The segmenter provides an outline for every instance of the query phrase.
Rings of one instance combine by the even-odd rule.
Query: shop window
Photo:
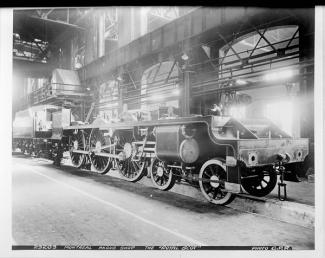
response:
[[[167,61],[153,66],[149,68],[143,73],[141,81],[141,108],[145,110],[152,111],[156,111],[162,106],[171,105],[178,109],[179,104],[179,99],[181,92],[179,86],[178,69],[176,65],[171,61]]]
[[[275,123],[277,126],[290,135],[294,134],[293,133],[293,117],[294,119],[293,112],[293,105],[292,101],[280,101],[278,102],[270,103],[266,105],[265,116],[266,117]]]
[[[244,74],[253,70],[260,71],[265,69],[276,68],[285,64],[289,65],[297,61],[299,57],[299,27],[295,25],[291,25],[289,26],[283,26],[261,29],[257,32],[253,32],[245,35],[235,40],[231,45],[227,44],[219,50],[219,56],[221,61],[221,65],[219,73],[219,77],[224,78]]]

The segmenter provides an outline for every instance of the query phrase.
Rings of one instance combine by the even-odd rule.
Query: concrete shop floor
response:
[[[13,157],[12,184],[12,235],[14,245],[54,244],[59,245],[180,245],[237,246],[266,245],[289,246],[295,249],[314,249],[315,230],[311,227],[307,227],[240,210],[225,206],[212,205],[206,202],[173,192],[163,192],[145,183],[150,183],[150,179],[145,177],[138,183],[131,183],[112,176],[102,175],[69,167],[64,165],[60,168],[53,166],[50,161],[35,159]],[[196,189],[187,187],[188,192],[191,188],[193,193],[201,193]],[[179,189],[181,185],[176,185],[175,190]],[[112,170],[111,175],[117,172]],[[274,206],[271,211],[274,212]]]
[[[315,205],[315,184],[313,183],[308,182],[308,180],[304,178],[300,178],[302,182],[296,182],[284,181],[287,185],[287,199],[286,201],[299,203],[308,205],[313,206]],[[265,197],[276,201],[278,200],[278,186],[276,186],[272,192],[268,195]],[[65,165],[70,166],[71,162],[68,154],[66,152],[64,156],[65,157],[62,161],[62,164]],[[110,172],[106,175],[118,176],[118,173]]]

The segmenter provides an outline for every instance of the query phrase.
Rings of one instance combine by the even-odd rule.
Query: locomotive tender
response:
[[[75,167],[80,168],[90,164],[92,171],[103,174],[108,173],[112,168],[117,169],[125,180],[132,182],[136,182],[149,173],[154,186],[161,190],[170,190],[176,182],[186,182],[200,189],[206,199],[215,204],[227,204],[231,202],[237,193],[241,193],[243,189],[250,194],[256,196],[264,196],[270,193],[276,186],[279,173],[282,185],[283,185],[284,166],[302,163],[308,154],[308,139],[296,139],[291,137],[268,120],[237,120],[231,117],[219,116],[194,116],[190,117],[152,121],[119,122],[114,123],[98,118],[91,124],[62,126],[62,124],[53,127],[53,131],[57,132],[55,139],[61,139],[66,145],[70,152],[71,162]]]
[[[52,144],[58,143],[61,139],[62,136],[56,137],[55,131],[52,130],[52,125],[56,123],[56,115],[64,113],[64,109],[59,111],[60,107],[52,105],[39,105],[20,111],[15,114],[15,118],[13,122],[12,135],[13,139],[12,143],[13,151],[19,149],[22,153],[34,156],[42,156],[47,158],[51,158]],[[69,124],[70,122],[70,115],[69,117]]]

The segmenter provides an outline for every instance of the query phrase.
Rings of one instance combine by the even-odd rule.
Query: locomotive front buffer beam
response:
[[[227,181],[237,183],[250,194],[257,196],[264,196],[270,193],[275,187],[278,181],[278,198],[283,201],[287,198],[286,185],[284,182],[284,177],[287,180],[296,179],[294,176],[296,171],[292,171],[293,166],[298,165],[303,163],[309,153],[308,144],[308,139],[302,139],[286,138],[284,139],[267,139],[245,140],[239,140],[237,143],[237,160],[233,157],[227,157],[226,161],[227,169]]]

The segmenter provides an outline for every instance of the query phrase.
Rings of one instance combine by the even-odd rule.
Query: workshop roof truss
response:
[[[105,38],[107,39],[114,40],[118,40],[118,21],[117,8],[115,7],[111,7],[110,9],[109,7],[105,13]]]
[[[299,43],[297,39],[299,38],[299,28],[290,31],[284,37],[280,35],[280,30],[285,28],[276,29],[272,28],[266,28],[262,30],[253,26],[255,34],[250,33],[249,36],[243,39],[237,39],[233,38],[229,44],[224,37],[220,33],[219,35],[226,44],[220,51],[220,70],[221,74],[225,70],[230,69],[235,66],[241,66],[243,67],[252,66],[257,59],[259,63],[265,59],[265,61],[270,58],[275,56],[279,58],[283,58],[296,52],[294,51],[299,51]]]
[[[35,18],[51,21],[67,25],[76,26],[80,26],[80,22],[84,16],[88,13],[88,8],[53,8],[49,9],[36,9],[31,16]]]

